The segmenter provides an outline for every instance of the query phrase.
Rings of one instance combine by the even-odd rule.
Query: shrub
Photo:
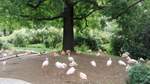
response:
[[[98,50],[98,48],[99,48],[97,43],[95,39],[94,38],[86,37],[88,38],[84,37],[76,37],[75,40],[75,45],[80,46],[83,48],[84,47],[86,48],[89,47],[89,49],[94,50]],[[83,44],[84,46],[82,46]]]
[[[111,43],[110,42],[110,34],[108,32],[97,30],[99,29],[87,29],[87,30],[81,33],[77,32],[75,36],[75,45],[80,46],[84,44],[84,46],[86,46],[91,50],[92,50],[96,51],[100,49],[105,50],[110,50],[106,48],[110,48],[103,45]]]
[[[8,40],[12,40],[10,41],[17,47],[24,47],[28,45],[29,43],[29,36],[30,38],[28,30],[24,29],[20,29],[22,30],[13,31],[15,32],[10,36],[12,38]]]
[[[7,49],[11,46],[12,46],[8,41],[8,37],[0,37],[0,49],[3,49],[1,48],[6,49]]]
[[[124,37],[118,34],[116,35],[114,35],[111,40],[112,52],[112,54],[117,55],[119,55],[121,51],[121,49],[125,42],[124,39]]]
[[[149,66],[138,64],[140,65],[136,65],[131,68],[128,73],[129,77],[128,84],[150,84],[150,67],[147,67]]]
[[[59,44],[62,44],[62,31],[60,30],[59,32],[59,29],[51,29],[47,30],[49,31],[47,34],[47,36],[46,34],[43,40],[44,43],[47,48],[52,47],[52,48],[63,47]]]
[[[35,44],[44,43],[47,48],[51,47],[52,48],[61,47],[60,44],[62,40],[62,34],[61,29],[51,28],[48,29],[47,27],[47,29],[45,28],[41,29],[36,29],[38,30],[32,29],[22,29],[14,31],[6,40],[7,43],[10,43],[17,47],[24,47],[30,44]],[[0,46],[1,45],[3,44],[0,44]],[[0,42],[2,43],[4,42]]]

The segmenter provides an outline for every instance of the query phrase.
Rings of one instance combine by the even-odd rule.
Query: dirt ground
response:
[[[14,78],[24,80],[32,83],[33,84],[126,84],[125,81],[127,77],[127,72],[125,71],[125,67],[119,65],[117,62],[118,59],[113,59],[113,62],[111,66],[109,67],[106,66],[106,62],[108,59],[108,57],[106,56],[102,56],[96,57],[97,56],[78,55],[71,55],[74,57],[76,61],[79,65],[76,67],[77,71],[72,75],[66,75],[65,73],[69,67],[63,70],[57,69],[55,66],[55,62],[58,61],[69,63],[66,56],[56,57],[50,57],[49,55],[49,61],[50,63],[48,69],[46,69],[42,70],[41,67],[43,60],[45,60],[46,55],[39,55],[37,56],[22,56],[14,58],[7,60],[7,63],[5,67],[0,63],[0,78]],[[88,78],[88,80],[81,80],[79,76],[79,72],[83,72],[87,74]],[[94,67],[90,65],[90,61],[93,61],[91,60],[95,60],[97,64],[97,67],[94,68]]]

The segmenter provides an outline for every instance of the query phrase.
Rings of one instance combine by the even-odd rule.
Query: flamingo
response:
[[[5,70],[6,68],[7,61],[3,60],[5,61],[2,61],[2,66],[3,64],[2,70]]]
[[[68,56],[68,60],[71,62],[74,61],[74,58],[70,56]]]
[[[124,61],[120,60],[119,59],[118,64],[119,64],[123,66],[126,66],[126,63]]]
[[[67,65],[66,63],[62,63],[58,61],[55,63],[55,66],[59,69],[64,69],[68,66]],[[56,74],[59,75],[61,76],[62,73],[64,73],[64,70],[60,71]]]
[[[49,61],[47,57],[45,57],[47,58],[43,61],[42,66],[41,68],[48,67],[49,63]]]
[[[6,57],[8,54],[7,53],[3,53],[3,57]]]
[[[65,51],[62,51],[61,54],[61,56],[65,56],[66,55]]]
[[[93,67],[96,67],[96,62],[94,60],[90,62]]]
[[[87,75],[85,73],[81,72],[80,73],[80,78],[86,80],[87,80]]]
[[[70,56],[71,55],[71,51],[70,50],[66,50],[67,55]]]
[[[55,65],[57,68],[62,68],[62,63],[58,62],[56,62]]]
[[[76,69],[73,67],[72,67],[68,69],[66,73],[67,75],[71,75],[75,73]]]
[[[124,52],[126,53],[123,53],[121,57],[127,57],[131,54],[128,52]]]
[[[57,62],[56,61],[55,66],[60,69],[64,69],[68,66],[67,65],[66,63]]]
[[[110,57],[109,60],[108,60],[106,65],[109,66],[112,64],[112,61]]]
[[[2,65],[4,66],[8,63],[6,61],[2,61]]]
[[[102,53],[98,52],[97,51],[96,56],[100,56],[101,54]]]
[[[70,67],[74,67],[78,65],[75,61],[72,61],[69,65]]]
[[[53,56],[56,57],[60,56],[56,51],[55,53],[54,51]]]
[[[146,61],[142,58],[138,59],[142,62]]]
[[[133,59],[132,59],[129,57],[125,58],[127,59],[127,63],[132,64],[137,64],[139,62],[137,60]]]

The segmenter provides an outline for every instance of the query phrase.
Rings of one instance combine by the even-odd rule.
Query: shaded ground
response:
[[[127,72],[125,71],[125,67],[121,66],[117,64],[117,59],[113,59],[113,63],[112,66],[108,67],[106,66],[106,62],[108,58],[108,57],[101,56],[97,57],[93,56],[77,55],[73,55],[75,59],[79,65],[80,66],[76,67],[78,69],[75,74],[69,76],[65,75],[65,73],[68,68],[64,70],[60,70],[55,67],[55,62],[58,61],[69,63],[66,56],[58,57],[49,57],[50,64],[48,68],[48,74],[47,74],[41,69],[41,65],[46,55],[41,56],[41,55],[37,56],[22,56],[7,60],[7,63],[5,69],[0,63],[0,77],[9,78],[14,78],[24,80],[32,83],[33,84],[125,84],[125,80],[127,77]],[[79,71],[86,73],[88,76],[88,80],[86,81],[82,81],[79,76]],[[93,60],[95,60],[97,64],[97,67],[95,68],[90,65],[90,61]]]

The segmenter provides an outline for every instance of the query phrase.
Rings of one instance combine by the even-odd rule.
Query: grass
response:
[[[59,49],[46,48],[44,44],[31,44],[25,47],[14,47],[12,48],[18,51],[23,51],[28,50],[38,52],[47,52],[54,51],[58,51]]]

